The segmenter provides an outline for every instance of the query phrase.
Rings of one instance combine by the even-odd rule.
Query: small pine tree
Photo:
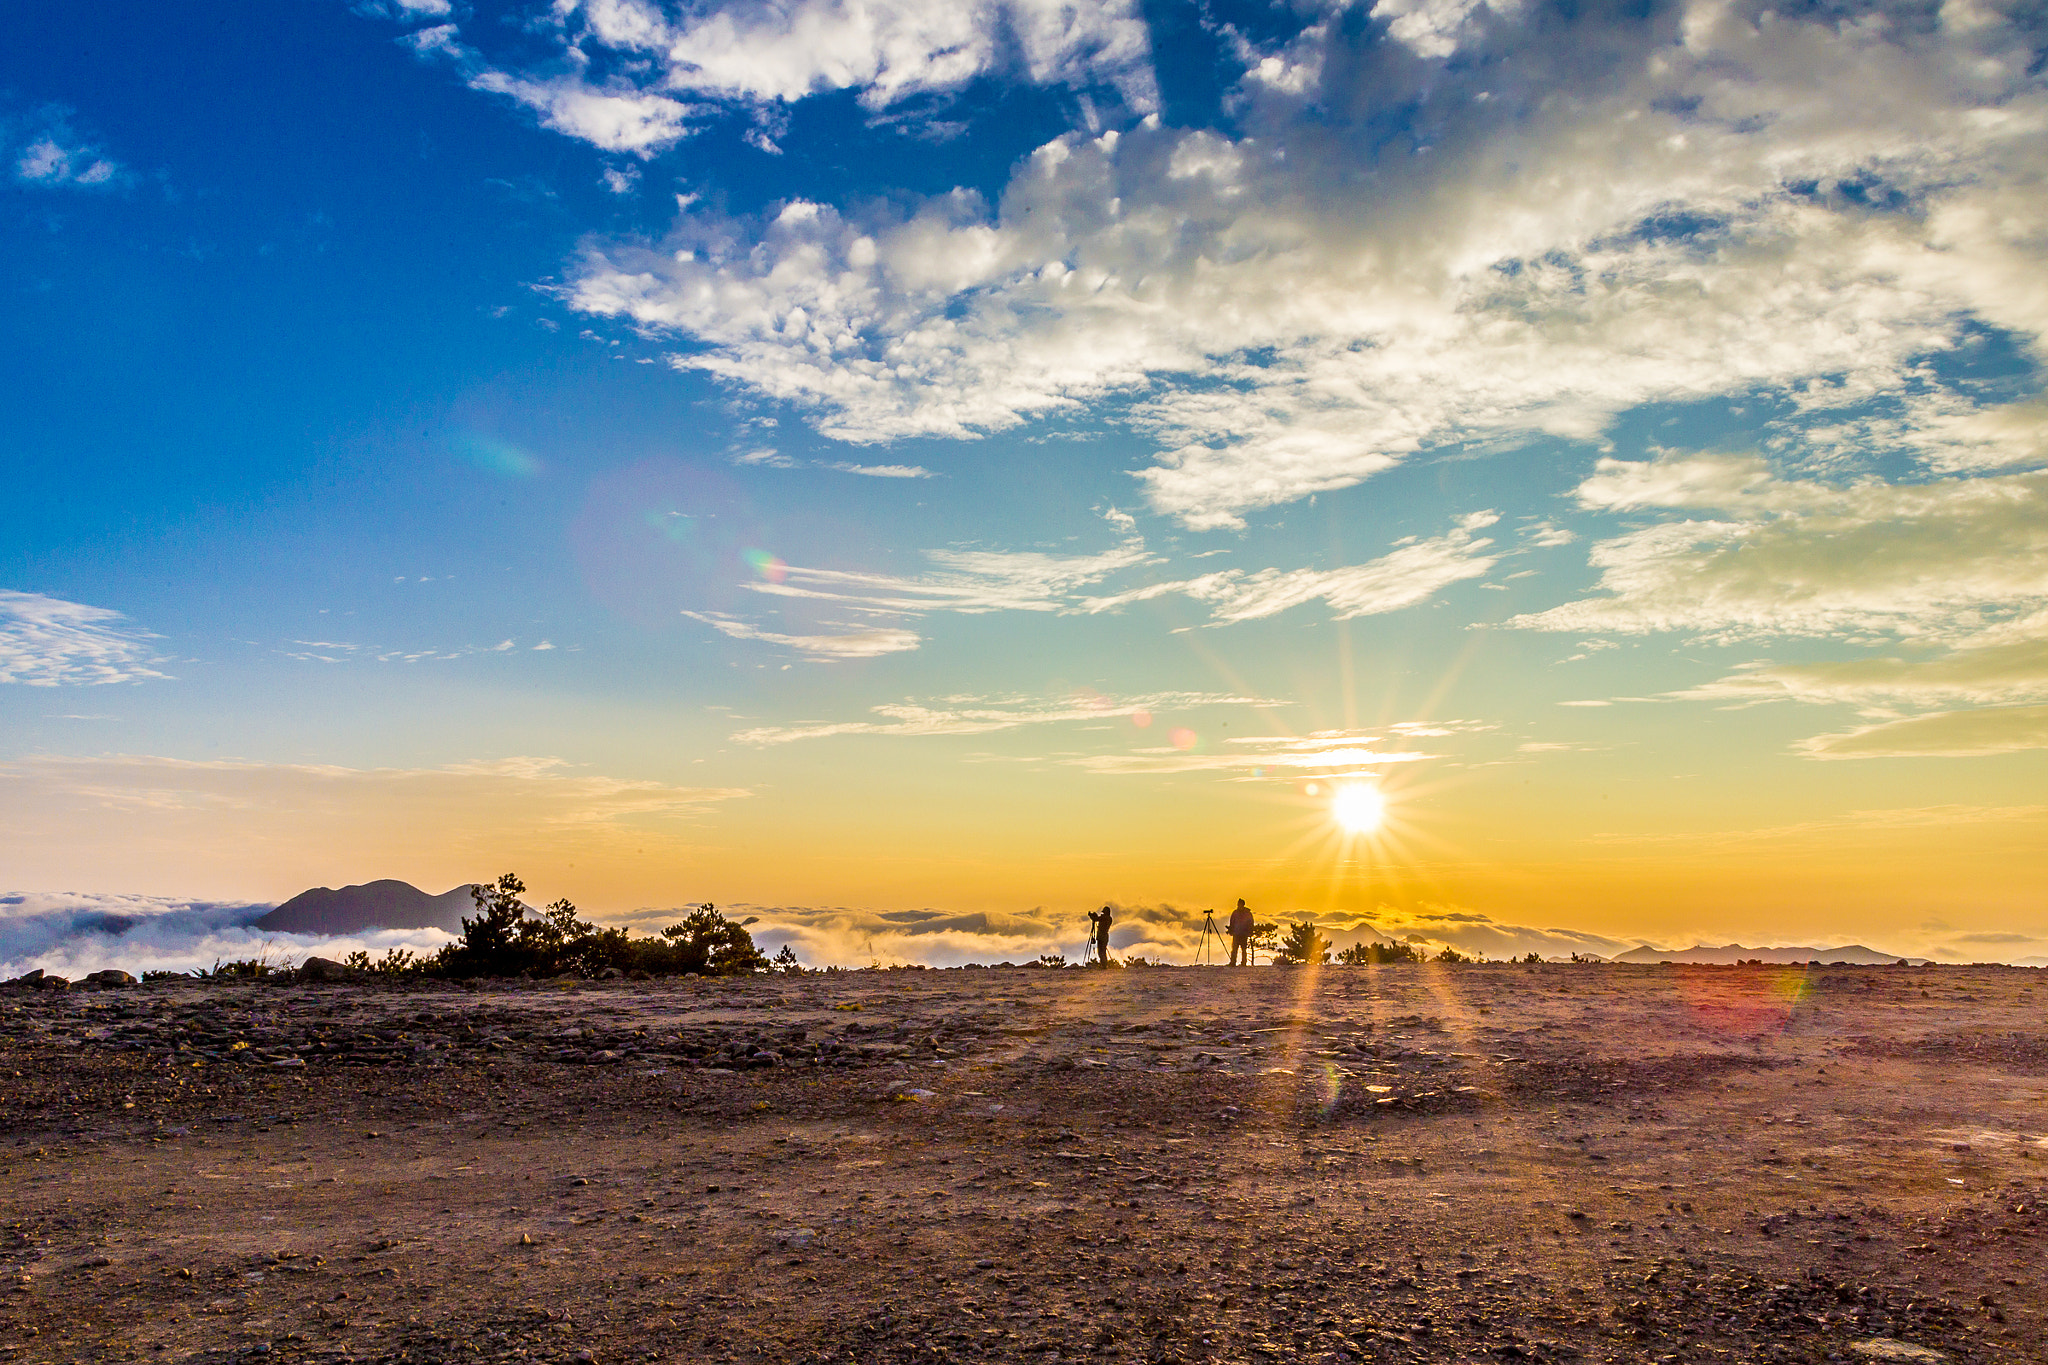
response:
[[[1285,938],[1281,940],[1277,953],[1279,961],[1296,964],[1321,964],[1330,961],[1332,942],[1311,922],[1297,922],[1291,926]]]

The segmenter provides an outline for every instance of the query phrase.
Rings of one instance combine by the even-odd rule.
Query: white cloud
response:
[[[9,162],[13,178],[19,183],[44,188],[103,189],[121,185],[130,175],[118,161],[72,128],[73,111],[62,105],[49,105],[17,117],[0,116],[0,158]]]
[[[1147,59],[1148,35],[1137,5],[1126,0],[1079,6],[1060,0],[796,0],[728,5],[671,27],[642,6],[615,3],[585,7],[590,34],[607,45],[659,53],[667,85],[703,94],[753,100],[790,102],[823,90],[858,88],[862,103],[877,110],[915,94],[951,90],[996,67],[1005,35],[1015,40],[1027,79],[1039,84],[1114,85],[1136,106],[1149,107],[1154,97]]]
[[[593,87],[576,77],[524,78],[484,69],[469,78],[473,88],[510,97],[537,113],[543,126],[609,151],[647,157],[666,149],[688,134],[684,123],[693,110],[687,104],[663,95],[632,90]]]
[[[1817,736],[1802,742],[1798,748],[1817,759],[1846,759],[1892,757],[1975,757],[2048,748],[2048,706],[2034,705],[1933,713],[1885,722],[1841,733]]]
[[[1218,706],[1276,707],[1284,703],[1250,696],[1190,692],[1160,693],[1114,700],[1089,691],[1056,699],[1020,699],[944,698],[935,705],[916,702],[892,703],[869,708],[880,720],[828,722],[756,727],[735,733],[734,740],[749,745],[769,745],[844,735],[882,735],[912,737],[975,735],[1045,724],[1101,721],[1111,717],[1135,718],[1141,715],[1149,727],[1153,714]]]
[[[673,15],[663,7],[637,0],[556,0],[549,13],[526,23],[527,32],[552,37],[554,50],[539,69],[514,69],[464,42],[458,24],[445,23],[407,36],[415,51],[454,59],[474,89],[509,96],[538,114],[543,126],[609,151],[650,157],[690,134],[689,120],[734,105],[754,110],[747,141],[774,154],[781,107],[822,92],[852,88],[869,111],[880,112],[911,97],[951,92],[1017,58],[1024,78],[1038,84],[1114,90],[1125,105],[1142,112],[1156,104],[1146,27],[1134,0],[1075,5],[1068,0],[745,0]],[[453,16],[449,0],[393,0],[365,11],[404,21]]]
[[[1514,618],[1514,627],[1579,633],[1682,631],[1720,640],[1875,633],[1948,644],[1991,643],[1995,632],[2031,621],[2048,626],[2048,474],[2034,473],[1894,484],[1872,480],[1838,484],[1778,478],[1755,457],[1689,456],[1634,463],[1604,459],[1578,492],[1584,506],[1615,511],[1715,511],[1721,517],[1662,521],[1595,545],[1589,555],[1605,595]]]
[[[1424,761],[1439,756],[1418,750],[1387,750],[1375,748],[1385,737],[1357,730],[1330,730],[1302,736],[1248,736],[1227,738],[1218,745],[1202,748],[1193,733],[1187,733],[1184,748],[1169,744],[1121,753],[1078,756],[1062,760],[1066,765],[1105,775],[1157,775],[1201,771],[1237,773],[1241,780],[1298,781],[1306,777],[1337,777],[1374,772],[1386,765]],[[1431,729],[1427,733],[1442,734],[1450,732]]]
[[[79,685],[130,682],[167,677],[152,665],[161,662],[147,642],[158,637],[122,625],[125,618],[118,612],[31,593],[0,589],[0,682],[37,686]]]
[[[1328,570],[1267,568],[1256,571],[1226,570],[1179,582],[1156,585],[1088,603],[1090,610],[1101,610],[1174,592],[1209,604],[1218,622],[1228,623],[1267,617],[1317,599],[1327,602],[1336,620],[1395,611],[1424,601],[1452,583],[1484,575],[1498,559],[1484,552],[1493,542],[1477,533],[1499,521],[1491,511],[1463,516],[1454,530],[1442,536],[1401,545],[1383,557],[1363,564]]]
[[[796,650],[814,659],[833,660],[875,657],[917,649],[921,638],[910,630],[887,628],[857,629],[835,633],[785,634],[765,631],[723,614],[686,611],[682,615],[708,625],[731,638],[775,644]]]
[[[1538,432],[1597,439],[1615,413],[1647,402],[1794,390],[1819,378],[1877,395],[1899,391],[1969,318],[2034,339],[2048,323],[2048,98],[2019,25],[1853,23],[1704,0],[1645,18],[1520,23],[1461,0],[1426,0],[1377,12],[1418,55],[1403,67],[1344,24],[1324,25],[1281,65],[1316,72],[1317,112],[1303,114],[1307,77],[1281,79],[1260,56],[1236,94],[1245,134],[1236,140],[1157,124],[1060,137],[1029,157],[993,206],[961,191],[899,211],[794,201],[758,224],[687,215],[661,248],[598,247],[576,272],[574,306],[693,337],[703,347],[676,361],[808,409],[824,433],[855,441],[992,432],[1122,391],[1161,453],[1139,476],[1154,508],[1197,528],[1235,526],[1247,511],[1360,481],[1419,450]],[[1915,426],[1931,462],[2027,439],[2019,418],[2005,436]],[[1492,59],[1445,66],[1430,53],[1480,43]],[[1366,136],[1398,111],[1411,137]]]
[[[939,550],[925,552],[934,572],[915,577],[789,566],[783,581],[746,584],[754,592],[777,597],[835,602],[864,610],[914,615],[937,611],[979,614],[1005,610],[1047,612],[1069,609],[1076,591],[1121,570],[1153,562],[1142,546],[1135,543],[1095,555],[1065,556],[1034,552]]]
[[[924,479],[936,477],[933,472],[920,466],[896,464],[868,465],[839,461],[828,466],[836,471],[870,477],[897,479]]]
[[[1606,594],[1515,618],[1508,624],[1529,629],[1635,633],[1678,631],[1718,641],[1787,637],[1821,638],[1888,652],[1853,658],[1788,663],[1762,659],[1671,697],[1742,704],[1780,700],[1856,706],[1879,724],[1804,740],[1797,749],[1814,758],[1988,754],[2040,746],[2040,708],[2016,704],[2048,698],[2048,473],[1986,474],[1892,483],[1872,478],[1832,481],[1781,477],[1755,456],[1668,455],[1648,462],[1603,461],[1578,490],[1582,505],[1614,513],[1680,514],[1594,545],[1590,557]],[[1903,717],[1898,712],[1959,704],[1994,708]],[[2012,462],[1977,460],[1981,468]]]

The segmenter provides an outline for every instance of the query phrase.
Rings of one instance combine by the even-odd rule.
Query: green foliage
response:
[[[1040,955],[1037,961],[1038,966],[1050,968],[1062,968],[1067,965],[1065,955],[1061,953],[1046,953]]]
[[[462,919],[463,938],[443,948],[429,970],[451,977],[584,974],[592,976],[608,968],[654,975],[733,975],[765,969],[770,965],[742,924],[727,919],[709,904],[700,907],[656,937],[633,938],[622,928],[601,928],[580,918],[573,903],[564,898],[531,915],[519,898],[527,888],[515,874],[506,873],[494,884],[471,887],[478,915]]]
[[[1290,927],[1286,936],[1279,944],[1277,955],[1281,962],[1296,964],[1321,964],[1330,961],[1332,942],[1311,922],[1297,922]]]
[[[217,960],[210,971],[200,975],[217,979],[256,979],[270,976],[280,968],[275,964],[266,957],[237,960],[225,963]]]
[[[354,970],[382,975],[399,976],[417,976],[426,974],[435,963],[435,959],[420,956],[406,948],[401,947],[388,950],[383,957],[373,960],[365,950],[354,950],[344,957],[342,965]]]
[[[1521,960],[1522,963],[1532,965],[1541,964],[1543,959],[1538,952],[1532,951],[1524,956]]]
[[[785,944],[775,956],[772,962],[773,969],[786,975],[801,975],[804,970],[791,945]]]
[[[1446,945],[1444,949],[1436,955],[1434,961],[1444,964],[1471,964],[1485,961],[1482,955],[1462,953],[1453,946]]]
[[[1404,942],[1362,942],[1348,946],[1337,954],[1337,961],[1349,965],[1379,965],[1393,963],[1412,963],[1422,960],[1414,945]]]

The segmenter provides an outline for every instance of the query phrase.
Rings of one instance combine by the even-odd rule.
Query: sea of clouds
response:
[[[92,893],[12,893],[0,895],[0,980],[37,968],[72,979],[106,968],[189,972],[249,958],[290,966],[314,955],[338,959],[359,948],[375,958],[396,947],[431,955],[451,938],[435,929],[385,930],[342,936],[268,932],[254,925],[272,906],[260,903]],[[805,965],[842,967],[1024,963],[1054,953],[1076,963],[1085,953],[1089,930],[1085,909],[955,913],[937,909],[773,906],[732,903],[720,909],[747,924],[757,943],[771,955],[787,944]],[[1641,944],[1577,930],[1511,924],[1465,908],[1435,907],[1318,916],[1318,925],[1340,948],[1359,941],[1407,941],[1432,953],[1447,947],[1497,960],[1534,953],[1551,960],[1578,954],[1611,957]],[[1164,905],[1114,905],[1113,953],[1168,964],[1193,963],[1201,946],[1204,910]],[[2047,945],[2021,935],[1966,935],[1911,950],[1945,961],[2006,961],[2048,967],[2048,956],[2025,951]],[[642,935],[679,920],[688,907],[663,907],[598,918]],[[1291,916],[1261,912],[1261,918],[1287,922]]]

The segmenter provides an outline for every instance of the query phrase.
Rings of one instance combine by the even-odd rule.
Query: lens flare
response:
[[[457,454],[479,469],[504,477],[524,479],[534,478],[543,471],[540,460],[528,452],[507,442],[481,433],[467,432],[457,435],[452,444]]]
[[[759,549],[748,549],[743,552],[744,561],[765,581],[780,584],[787,578],[789,567],[786,562],[769,552]]]
[[[1171,731],[1169,735],[1169,741],[1175,749],[1185,751],[1193,749],[1198,741],[1198,734],[1192,729],[1181,727]]]
[[[1341,786],[1332,798],[1331,807],[1332,816],[1343,829],[1352,834],[1370,833],[1379,827],[1385,816],[1385,799],[1376,787],[1363,784]]]
[[[1138,728],[1148,728],[1152,723],[1153,717],[1149,710],[1138,708],[1131,713],[1131,722]]]

